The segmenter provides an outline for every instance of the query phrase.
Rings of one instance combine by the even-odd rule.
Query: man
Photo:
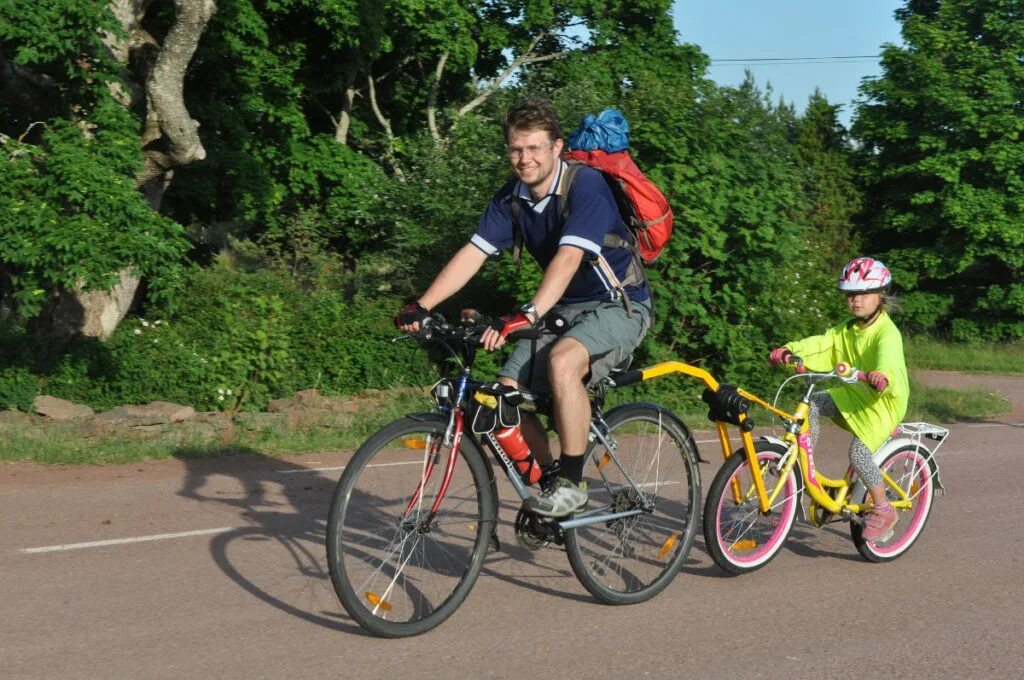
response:
[[[642,339],[650,323],[650,292],[644,279],[633,285],[622,285],[635,261],[629,248],[604,246],[630,238],[609,188],[599,171],[580,167],[568,187],[568,166],[561,158],[564,142],[558,116],[546,98],[528,98],[508,110],[504,126],[508,157],[515,177],[499,190],[489,204],[471,240],[452,257],[422,296],[399,311],[395,325],[408,332],[416,332],[431,309],[460,290],[490,258],[516,243],[515,230],[521,229],[522,243],[545,271],[538,289],[516,314],[501,318],[501,328],[486,330],[480,343],[490,352],[504,346],[507,334],[535,324],[550,311],[568,321],[568,331],[558,337],[546,332],[537,342],[521,341],[499,374],[499,382],[512,387],[522,386],[552,395],[555,421],[561,447],[560,468],[554,483],[525,502],[526,509],[547,517],[564,517],[587,507],[587,486],[582,480],[590,417],[590,404],[584,379],[593,385],[626,359]],[[523,414],[523,433],[536,459],[543,464],[552,460],[544,428],[534,414]],[[570,209],[566,217],[561,212],[566,200]]]

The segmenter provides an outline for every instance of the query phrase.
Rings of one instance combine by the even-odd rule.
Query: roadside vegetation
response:
[[[905,352],[908,363],[911,368],[969,372],[974,373],[1024,373],[1024,343],[1018,342],[992,343],[952,343],[919,336],[906,339]]]
[[[442,264],[469,236],[487,200],[509,177],[501,120],[508,105],[527,94],[544,94],[556,105],[567,133],[586,115],[615,105],[631,123],[631,153],[675,208],[675,235],[649,273],[655,296],[654,324],[634,361],[639,366],[680,357],[765,395],[780,381],[763,358],[780,341],[816,334],[842,318],[842,300],[831,292],[838,269],[854,255],[878,256],[892,269],[903,312],[897,320],[906,333],[952,341],[910,340],[907,351],[912,368],[1024,373],[1024,244],[1019,217],[1024,211],[1024,157],[1020,149],[1024,34],[1015,3],[969,0],[906,2],[896,13],[904,41],[880,47],[880,74],[864,81],[849,129],[840,122],[840,106],[817,92],[806,102],[785,102],[750,78],[737,87],[721,87],[710,76],[710,57],[673,28],[672,1],[395,0],[388,3],[315,3],[307,0],[135,3],[135,12],[117,12],[109,0],[0,0],[0,433],[0,458],[94,463],[260,449],[275,454],[354,447],[369,430],[409,409],[401,398],[374,405],[347,427],[298,427],[255,417],[301,390],[358,400],[362,390],[406,390],[431,383],[438,367],[411,343],[394,343],[391,317],[404,301],[422,291]],[[175,402],[237,425],[178,441],[107,441],[97,434],[79,438],[74,427],[44,427],[33,413],[40,394],[103,410],[156,401]],[[518,270],[507,255],[494,259],[460,295],[439,308],[450,316],[466,306],[499,315],[517,307],[534,291],[541,275],[531,261]],[[992,415],[1006,405],[985,393],[954,394],[921,387],[915,391],[913,418],[957,421]],[[698,386],[667,378],[613,397],[663,402],[695,426],[706,426]],[[479,375],[493,373],[498,357],[478,362]]]
[[[352,450],[383,425],[408,413],[432,409],[428,386],[421,391],[393,390],[383,399],[367,400],[364,408],[358,408],[350,423],[340,427],[277,424],[253,425],[244,412],[223,415],[231,425],[216,436],[189,436],[188,432],[172,441],[142,441],[132,438],[105,436],[84,438],[66,423],[28,425],[28,415],[19,421],[0,421],[0,461],[27,460],[49,464],[119,464],[147,459],[196,458],[253,453],[274,456]],[[1011,408],[1007,399],[1000,394],[980,389],[954,389],[926,386],[912,380],[912,394],[906,420],[941,423],[970,422],[998,416]],[[693,431],[712,427],[700,398],[701,387],[695,382],[669,378],[610,393],[608,406],[627,401],[652,400],[673,409]],[[982,371],[1002,357],[1024,355],[1020,345],[992,346],[987,353],[939,341],[915,339],[907,343],[910,368],[949,368],[966,371]],[[756,392],[771,399],[775,393],[775,385],[768,383]],[[753,415],[760,425],[772,425],[764,413]],[[791,391],[779,402],[790,406],[795,393]],[[919,361],[925,346],[930,362]],[[781,372],[774,375],[778,383],[784,377]],[[938,364],[934,357],[944,357]],[[961,363],[950,363],[957,357]]]

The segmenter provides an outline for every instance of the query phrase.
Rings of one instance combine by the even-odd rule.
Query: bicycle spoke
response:
[[[607,448],[604,442],[596,443],[592,456],[599,463],[594,473],[599,479],[591,485],[592,516],[637,511],[641,512],[612,520],[598,522],[574,529],[567,536],[567,549],[574,571],[590,592],[605,601],[617,603],[642,601],[664,588],[681,565],[695,532],[697,517],[694,506],[699,494],[699,483],[695,478],[694,452],[689,449],[689,440],[655,408],[630,404],[608,419]]]

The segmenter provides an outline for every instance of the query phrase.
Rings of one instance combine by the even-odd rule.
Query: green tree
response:
[[[858,108],[853,133],[862,146],[867,195],[865,237],[870,252],[884,257],[904,295],[904,306],[909,319],[921,328],[949,332],[958,339],[1024,338],[1024,227],[1024,62],[1024,2],[1015,0],[910,0],[897,14],[906,47],[886,45],[882,56],[883,75],[866,81],[860,90],[866,99]]]
[[[0,164],[0,271],[5,288],[5,308],[28,318],[47,308],[46,319],[54,330],[108,337],[131,305],[142,276],[149,276],[151,293],[168,296],[180,279],[185,244],[180,227],[155,212],[175,169],[206,156],[182,97],[183,77],[214,6],[213,0],[177,0],[168,10],[170,18],[156,38],[141,26],[152,0],[0,0],[0,105],[7,114],[0,122],[0,149],[6,162]]]

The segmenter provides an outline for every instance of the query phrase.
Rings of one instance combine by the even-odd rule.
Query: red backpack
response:
[[[598,149],[591,151],[576,150],[565,153],[565,160],[585,165],[601,171],[615,196],[621,214],[628,228],[634,236],[643,262],[648,265],[654,262],[665,248],[673,229],[673,214],[666,198],[656,185],[644,175],[626,150],[609,153]],[[568,215],[568,200],[563,208],[563,218]]]

